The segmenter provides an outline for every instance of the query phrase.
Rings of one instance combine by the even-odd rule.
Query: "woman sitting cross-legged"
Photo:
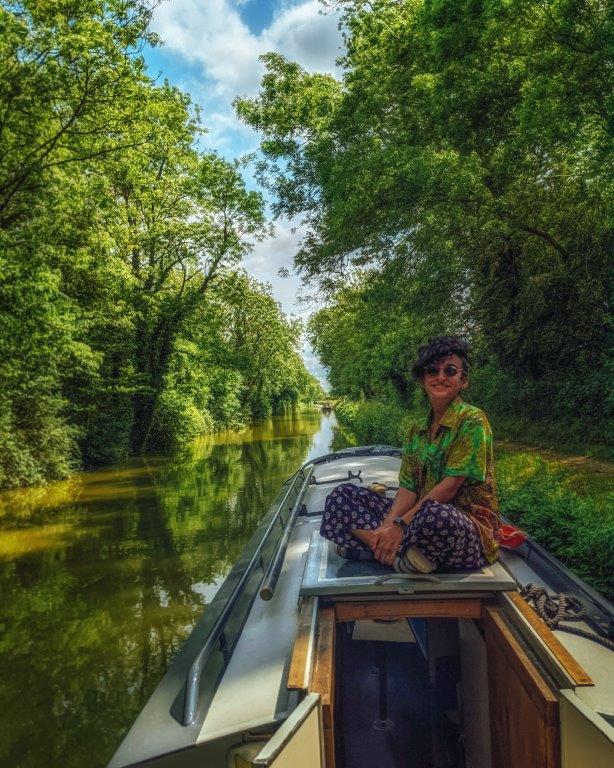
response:
[[[477,569],[498,558],[499,516],[493,470],[492,433],[486,415],[478,408],[464,402],[458,395],[468,386],[468,362],[469,344],[455,337],[443,336],[433,339],[420,349],[412,370],[415,378],[421,382],[431,406],[427,417],[411,426],[404,446],[399,478],[399,489],[393,501],[365,488],[348,483],[338,486],[327,498],[320,533],[337,545],[337,553],[349,559],[375,559],[402,572],[421,572]]]

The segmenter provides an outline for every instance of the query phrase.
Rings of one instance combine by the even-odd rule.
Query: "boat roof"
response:
[[[568,571],[532,541],[516,551],[503,553],[499,562],[477,574],[436,574],[437,581],[418,579],[410,583],[377,563],[349,564],[340,560],[318,533],[326,495],[342,481],[365,485],[375,482],[388,486],[388,495],[394,496],[398,482],[400,450],[390,446],[366,446],[329,454],[309,463],[315,465],[313,477],[303,498],[303,507],[292,532],[277,586],[271,601],[251,596],[252,603],[232,654],[211,686],[201,686],[201,699],[208,697],[196,721],[187,727],[180,723],[186,672],[208,632],[213,617],[241,576],[270,515],[266,517],[248,547],[141,713],[111,762],[109,768],[122,768],[167,753],[272,727],[287,717],[297,704],[296,693],[287,690],[286,680],[299,618],[299,594],[324,596],[366,592],[446,592],[514,590],[517,582],[541,584],[550,590],[577,593],[590,608],[585,628],[603,633],[614,615],[614,607]],[[614,720],[614,652],[583,638],[556,630],[556,636],[595,681],[594,687],[578,687],[575,691],[582,701],[611,727]],[[375,583],[385,572],[392,577],[380,584]]]

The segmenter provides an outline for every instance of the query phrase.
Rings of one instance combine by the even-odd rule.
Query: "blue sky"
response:
[[[232,100],[238,95],[256,95],[264,69],[258,59],[263,52],[276,51],[304,66],[308,71],[338,74],[334,63],[343,50],[337,13],[322,13],[323,7],[317,0],[164,0],[154,11],[151,27],[165,41],[162,47],[148,50],[145,56],[151,76],[165,78],[189,93],[202,110],[202,122],[208,132],[202,139],[203,149],[213,149],[229,159],[257,150],[259,136],[238,121],[232,109]],[[258,279],[272,284],[274,293],[286,313],[305,317],[309,312],[295,301],[300,284],[295,275],[285,279],[279,278],[277,272],[282,267],[292,268],[292,259],[302,235],[300,228],[293,232],[293,222],[276,221],[274,237],[256,245],[244,263],[245,268]],[[304,357],[308,368],[322,379],[326,376],[310,349],[305,348]]]

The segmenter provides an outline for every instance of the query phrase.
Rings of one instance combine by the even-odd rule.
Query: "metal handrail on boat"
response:
[[[295,522],[300,512],[304,493],[311,480],[315,467],[313,464],[308,467],[307,472],[293,508],[286,523],[284,533],[279,543],[276,551],[270,562],[264,577],[262,586],[260,590],[260,598],[266,601],[270,600],[273,596],[274,592],[280,573]]]
[[[204,645],[194,659],[188,671],[186,678],[186,687],[182,723],[183,727],[191,725],[196,721],[197,708],[201,676],[207,662],[215,649],[229,617],[244,589],[256,566],[260,564],[262,552],[272,531],[279,520],[286,501],[299,480],[305,474],[302,467],[295,475],[268,526],[258,546],[254,552],[244,572],[232,592],[212,628]],[[303,483],[297,501],[299,502],[307,483]],[[309,479],[313,470],[307,472]]]

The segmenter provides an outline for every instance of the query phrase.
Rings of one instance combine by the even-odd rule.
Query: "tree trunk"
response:
[[[142,390],[136,392],[133,399],[132,451],[136,455],[141,454],[145,451],[154,419],[159,398],[163,388],[165,376],[168,372],[172,348],[177,329],[169,327],[167,322],[152,332],[145,330],[144,324],[137,324],[137,351],[135,363],[137,370],[137,376]]]

